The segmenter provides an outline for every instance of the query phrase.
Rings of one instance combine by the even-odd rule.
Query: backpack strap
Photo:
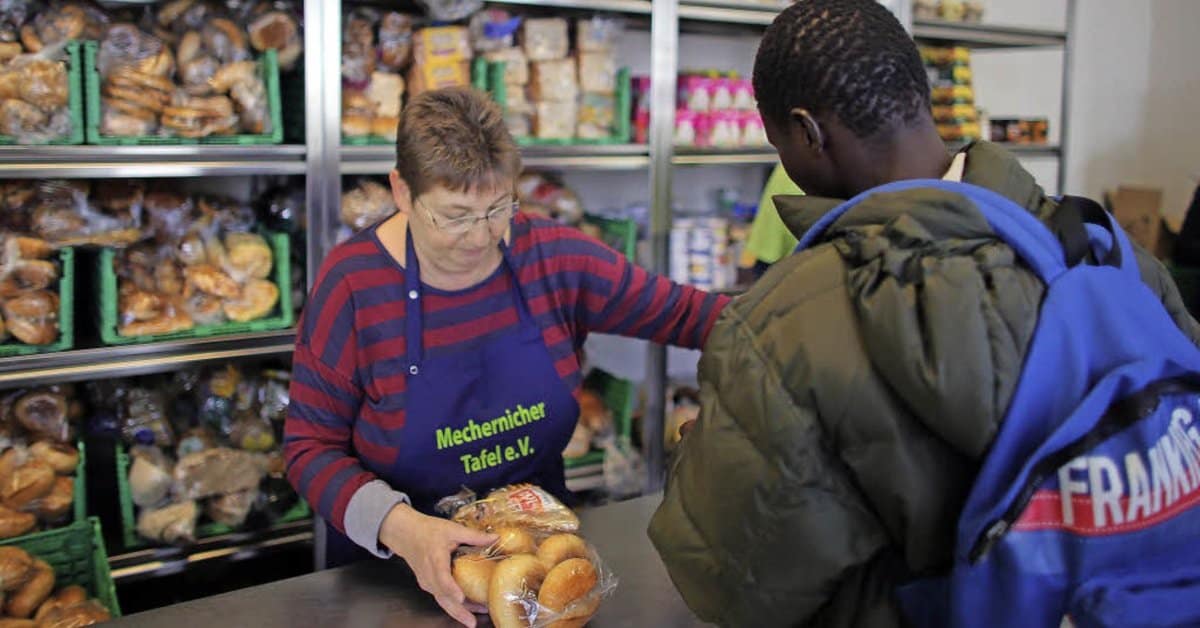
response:
[[[1106,211],[1095,201],[1086,197],[1064,196],[1059,199],[1059,208],[1049,220],[1051,229],[1062,244],[1065,252],[1067,267],[1073,267],[1084,262],[1121,268],[1122,255],[1120,247],[1110,246],[1116,237]],[[1101,259],[1097,259],[1094,245],[1097,228],[1102,230],[1109,244],[1107,254]]]
[[[935,189],[959,194],[970,199],[1001,240],[1009,244],[1044,283],[1049,284],[1070,267],[1064,254],[1064,245],[1055,234],[1032,213],[1009,199],[991,190],[972,184],[934,179],[915,179],[889,183],[863,192],[827,213],[804,234],[796,248],[797,252],[807,249],[821,240],[825,232],[848,211],[871,195],[918,189]],[[1087,208],[1087,203],[1071,201],[1067,206],[1077,209],[1080,223],[1094,223],[1104,230],[1084,227],[1088,234],[1091,246],[1103,248],[1106,252],[1116,251],[1112,264],[1133,278],[1141,278],[1128,240],[1107,212],[1100,209],[1101,216]],[[1111,239],[1106,240],[1097,237],[1102,231],[1110,234]],[[1075,248],[1087,250],[1087,246],[1076,243]],[[1077,234],[1078,230],[1066,225],[1064,228]]]

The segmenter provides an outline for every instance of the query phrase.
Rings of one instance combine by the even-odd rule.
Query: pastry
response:
[[[282,50],[291,44],[299,37],[299,28],[295,21],[288,13],[281,11],[269,11],[259,16],[252,21],[247,29],[251,45],[256,50],[261,52],[271,49]]]
[[[170,98],[163,92],[150,89],[133,87],[121,87],[109,82],[103,89],[103,95],[115,100],[123,100],[144,109],[157,113],[162,113]]]
[[[279,289],[275,284],[267,280],[257,279],[251,279],[246,285],[240,298],[225,301],[223,307],[225,315],[232,321],[241,322],[246,322],[263,318],[272,311],[279,299]]]
[[[234,271],[247,277],[264,279],[269,276],[273,263],[273,257],[271,249],[263,237],[252,233],[235,233],[227,234],[225,241],[228,262]]]
[[[5,506],[17,510],[23,510],[32,502],[46,496],[53,489],[55,481],[55,472],[47,463],[37,459],[33,459],[17,469],[13,473],[4,484],[0,486],[0,498]]]
[[[209,500],[206,511],[210,519],[218,523],[234,528],[240,527],[245,521],[253,505],[257,499],[259,493],[257,487],[224,495],[216,496]]]
[[[4,303],[3,308],[5,321],[11,334],[25,344],[38,345],[49,344],[58,337],[58,327],[57,318],[59,299],[57,294],[43,290],[23,294]]]
[[[403,77],[398,74],[376,72],[372,75],[370,85],[366,92],[366,97],[371,103],[373,111],[380,116],[396,118],[401,114],[401,102],[404,96],[405,84]]]
[[[137,525],[137,531],[140,536],[148,539],[167,543],[186,542],[191,542],[195,540],[195,523],[200,511],[195,501],[189,500],[174,504],[157,509],[143,509],[139,515]]]
[[[14,99],[8,99],[0,103],[0,134],[18,136],[44,126],[48,120],[48,116],[37,107],[22,100]]]
[[[55,573],[52,567],[44,561],[35,558],[32,578],[8,598],[5,604],[5,613],[13,617],[20,618],[27,618],[50,596],[55,584]]]
[[[538,592],[538,602],[540,609],[557,616],[567,615],[551,625],[560,626],[559,622],[586,619],[594,612],[595,606],[587,603],[583,598],[596,587],[598,580],[596,570],[589,560],[581,558],[571,558],[549,570]],[[574,607],[581,605],[591,607],[584,609]]]
[[[13,591],[23,586],[33,574],[34,563],[32,558],[25,550],[13,545],[0,547],[0,590],[7,592]]]
[[[20,34],[21,42],[26,52],[31,53],[36,53],[41,51],[44,46],[43,42],[32,23],[24,25],[21,29]]]
[[[176,59],[182,69],[184,64],[201,56],[204,51],[204,44],[203,39],[199,33],[195,31],[187,31],[180,40],[176,50]]]
[[[47,112],[64,107],[68,104],[69,88],[66,67],[62,62],[45,59],[34,59],[21,65],[21,78],[19,85],[19,95],[21,99]]]
[[[164,103],[170,100],[169,94],[174,91],[175,86],[172,81],[164,77],[127,68],[123,68],[112,73],[108,78],[109,83],[117,87],[136,89],[146,89],[162,93]]]
[[[230,90],[230,95],[237,104],[243,131],[252,134],[264,134],[271,130],[265,85],[260,78],[256,77],[252,80],[239,82],[234,84]]]
[[[137,62],[134,66],[136,70],[149,75],[161,77],[168,77],[175,69],[175,58],[169,47],[162,46],[158,53],[152,56],[147,57]]]
[[[164,27],[170,26],[195,4],[196,0],[172,0],[165,3],[158,8],[157,19],[159,24]]]
[[[75,448],[69,445],[44,441],[40,441],[33,444],[29,449],[29,454],[35,459],[41,460],[51,467],[54,472],[65,475],[74,473],[79,462],[79,453]]]
[[[388,117],[380,116],[374,118],[371,122],[371,135],[382,137],[394,142],[398,137],[398,130],[400,121],[400,117]]]
[[[29,459],[28,451],[23,448],[15,447],[8,447],[0,456],[0,485],[6,483],[13,473]]]
[[[379,26],[379,42],[378,51],[380,63],[386,68],[398,71],[406,67],[411,59],[412,51],[413,21],[410,16],[395,12],[389,12],[382,19]]]
[[[98,601],[90,600],[79,604],[69,605],[64,603],[56,605],[47,611],[37,623],[38,628],[74,628],[107,622],[111,619],[111,614]]]
[[[104,112],[100,127],[100,134],[109,137],[135,137],[151,135],[157,127],[157,119],[153,112],[142,110],[149,113],[149,118],[139,113],[132,115],[109,109]]]
[[[180,64],[179,76],[187,93],[194,95],[204,95],[209,94],[213,91],[211,80],[221,67],[219,63],[213,56],[202,55]]]
[[[452,574],[462,590],[466,599],[471,602],[484,605],[488,604],[488,591],[491,578],[496,566],[499,561],[480,554],[464,554],[455,558],[452,565]]]
[[[586,543],[578,535],[567,533],[563,533],[549,536],[538,546],[536,554],[546,568],[550,569],[567,559],[576,558],[589,558],[589,552]]]
[[[23,260],[14,265],[12,273],[20,287],[25,290],[42,290],[51,286],[59,277],[58,268],[55,263],[45,260]]]
[[[512,526],[497,527],[494,532],[499,538],[489,549],[489,554],[495,555],[533,554],[536,550],[536,544],[531,534],[524,529]]]
[[[227,93],[236,83],[256,80],[258,76],[258,64],[253,61],[238,61],[221,66],[209,81],[211,87],[218,93]]]
[[[55,600],[65,607],[69,607],[86,602],[88,599],[87,591],[81,586],[77,585],[71,585],[62,589],[54,596]]]
[[[21,75],[18,71],[0,69],[0,100],[18,99],[20,94],[20,83],[22,79]]]
[[[11,538],[25,534],[32,530],[37,523],[37,519],[35,515],[31,513],[22,512],[0,505],[0,539],[4,539]]]
[[[236,23],[224,18],[216,18],[209,21],[202,33],[206,47],[211,52],[221,61],[227,63],[242,61],[250,57],[244,32]]]
[[[495,568],[489,585],[488,598],[489,613],[495,628],[524,628],[531,624],[528,610],[531,606],[527,603],[533,600],[546,575],[546,569],[536,557],[530,554],[520,554],[503,559]]]
[[[33,434],[58,442],[67,441],[68,423],[68,404],[64,395],[45,389],[29,391],[17,399],[13,407],[13,411],[19,424]]]
[[[214,117],[227,117],[235,115],[233,100],[226,96],[197,96],[178,92],[172,100],[172,106],[203,111]]]
[[[121,325],[118,330],[119,335],[130,337],[159,335],[188,330],[194,328],[194,322],[185,312],[179,311],[171,314],[165,314],[147,321],[135,321]]]
[[[0,42],[0,64],[6,63],[16,57],[23,53],[23,48],[21,44],[16,42]]]
[[[207,263],[188,267],[184,270],[187,281],[200,290],[213,295],[228,299],[235,299],[241,296],[241,289],[234,280],[214,266]]]
[[[55,481],[49,493],[37,500],[34,511],[38,518],[45,522],[55,522],[60,521],[71,512],[74,496],[74,478],[66,476],[58,476]]]

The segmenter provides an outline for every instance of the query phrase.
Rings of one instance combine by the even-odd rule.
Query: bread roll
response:
[[[498,561],[481,554],[465,554],[455,558],[452,565],[452,573],[463,592],[467,600],[477,604],[487,604],[490,581]]]
[[[576,601],[587,602],[584,598],[595,588],[598,581],[596,570],[589,560],[581,558],[572,558],[561,563],[548,572],[538,594],[538,602],[541,608],[565,621],[584,618],[579,609],[572,606]],[[556,621],[553,626],[559,625]]]
[[[0,539],[6,539],[22,535],[33,529],[37,522],[36,516],[31,513],[21,512],[0,505]]]
[[[495,628],[526,628],[530,623],[523,600],[533,600],[546,575],[546,571],[537,557],[531,554],[519,554],[502,560],[495,568],[489,586],[488,601],[489,613]]]
[[[15,546],[2,546],[0,550],[0,591],[13,591],[22,587],[30,578],[33,574],[34,564],[33,558],[24,550]]]
[[[30,580],[8,599],[5,605],[5,610],[8,615],[18,618],[28,618],[49,596],[53,590],[55,583],[55,572],[51,566],[38,558],[34,564],[34,573]]]
[[[345,137],[364,137],[370,135],[372,130],[372,119],[366,116],[351,114],[344,114],[342,118],[342,132]]]
[[[569,559],[576,558],[589,559],[588,547],[583,539],[576,535],[567,533],[552,535],[541,542],[537,550],[537,556],[548,570]]]
[[[490,551],[494,554],[504,555],[531,554],[536,552],[536,544],[531,534],[523,528],[508,526],[502,526],[493,531],[498,535],[498,539],[492,546]]]
[[[68,445],[53,443],[46,441],[40,441],[30,446],[30,453],[33,458],[43,461],[59,474],[74,474],[79,461],[79,453],[75,448]]]
[[[0,628],[36,628],[37,626],[35,621],[28,619],[0,618]]]
[[[34,500],[44,497],[52,490],[55,480],[54,470],[47,464],[41,460],[33,459],[15,471],[10,477],[7,483],[0,487],[0,497],[8,508],[20,509]]]
[[[73,504],[74,492],[74,478],[66,476],[58,476],[50,492],[36,502],[35,513],[41,521],[50,522],[59,521],[69,513]]]

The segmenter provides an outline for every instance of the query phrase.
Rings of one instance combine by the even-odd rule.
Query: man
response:
[[[834,224],[821,243],[779,262],[745,296],[728,306],[710,337],[700,366],[702,415],[682,441],[665,497],[648,530],[683,598],[700,617],[729,626],[903,626],[894,589],[914,577],[941,574],[950,567],[959,512],[1011,398],[1037,318],[1044,287],[995,236],[972,202],[956,194],[928,189],[872,195]],[[802,0],[784,11],[766,31],[755,62],[754,84],[770,139],[791,178],[811,196],[776,198],[781,217],[797,237],[842,200],[891,181],[922,178],[959,180],[992,189],[1046,220],[1058,209],[1013,156],[992,144],[976,143],[954,156],[948,155],[930,116],[929,86],[916,47],[895,18],[873,0]],[[1161,264],[1138,251],[1143,278],[1193,342],[1200,336]]]

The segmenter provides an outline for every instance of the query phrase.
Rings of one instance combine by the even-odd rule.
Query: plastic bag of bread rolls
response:
[[[617,579],[605,566],[595,549],[577,534],[578,520],[574,513],[539,487],[528,485],[514,485],[496,490],[483,499],[458,506],[453,515],[453,520],[497,534],[498,540],[487,548],[462,548],[452,561],[452,574],[470,602],[486,605],[493,624],[498,628],[566,628],[586,625],[603,599],[617,587]],[[443,500],[442,507],[462,502],[464,494]]]

